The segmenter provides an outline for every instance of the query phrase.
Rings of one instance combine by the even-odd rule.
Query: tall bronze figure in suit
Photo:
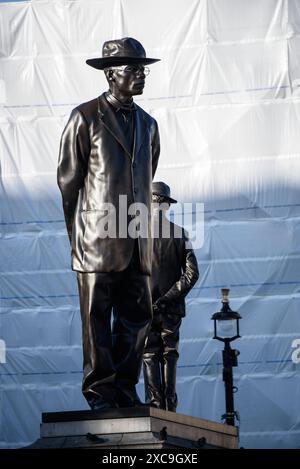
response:
[[[141,203],[150,209],[152,180],[157,167],[160,149],[158,126],[154,119],[133,102],[132,96],[142,94],[149,65],[159,60],[147,58],[143,46],[132,37],[104,42],[101,58],[87,60],[87,64],[99,70],[104,70],[110,89],[97,98],[82,104],[74,109],[62,134],[58,170],[58,184],[62,194],[64,213],[72,251],[72,267],[77,273],[83,332],[84,373],[82,391],[92,409],[100,410],[115,407],[135,406],[140,403],[135,388],[141,368],[143,349],[152,315],[149,282],[152,249],[150,236],[135,238],[119,230],[123,222],[128,227],[134,216],[127,211],[135,203]],[[116,229],[106,235],[105,226],[113,215],[116,221]],[[111,327],[112,310],[114,315]]]
[[[170,195],[170,189],[168,185],[162,182],[156,182],[152,185],[154,206],[153,215],[153,236],[154,234],[151,286],[153,305],[153,319],[143,356],[145,390],[146,400],[151,406],[176,412],[177,403],[176,384],[176,373],[178,357],[179,333],[182,319],[185,315],[185,297],[195,284],[199,276],[197,261],[186,231],[166,218],[166,213],[171,203],[177,203]]]

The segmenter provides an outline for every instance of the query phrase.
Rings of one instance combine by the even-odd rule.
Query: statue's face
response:
[[[152,194],[152,202],[154,205],[155,203],[154,208],[159,208],[162,212],[166,211],[170,208],[170,204],[169,200],[164,197],[154,194]]]
[[[145,67],[140,65],[126,65],[128,66],[113,67],[109,70],[108,79],[110,86],[112,85],[115,93],[130,97],[136,95],[142,94],[145,84]]]

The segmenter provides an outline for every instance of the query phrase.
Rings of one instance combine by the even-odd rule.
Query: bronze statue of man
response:
[[[153,118],[133,102],[133,96],[142,94],[149,69],[145,66],[159,60],[147,57],[143,46],[135,39],[128,37],[104,42],[102,57],[87,60],[87,64],[99,70],[104,70],[110,89],[97,98],[82,104],[74,109],[62,134],[58,170],[58,184],[62,194],[64,214],[72,251],[72,267],[77,273],[83,334],[83,346],[84,372],[82,390],[91,408],[96,410],[139,405],[140,403],[135,387],[139,377],[144,345],[152,315],[149,276],[151,272],[151,240],[149,236],[135,238],[119,231],[118,223],[124,215],[124,203],[126,208],[125,220],[128,228],[133,216],[126,211],[132,204],[141,203],[150,209],[152,180],[157,167],[160,149],[158,126]],[[109,215],[116,214],[117,232],[103,236],[103,227],[108,216],[107,207],[115,208]]]
[[[169,221],[166,216],[166,212],[169,208],[171,203],[177,203],[170,195],[170,189],[168,185],[162,182],[154,182],[152,186],[153,198],[153,252],[151,282],[151,286],[153,306],[153,319],[147,340],[143,356],[145,392],[146,402],[151,406],[175,412],[177,405],[176,380],[176,373],[178,357],[179,333],[182,319],[185,315],[185,297],[194,285],[199,277],[197,260],[186,232],[183,228]]]

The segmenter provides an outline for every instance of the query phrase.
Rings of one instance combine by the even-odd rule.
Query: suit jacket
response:
[[[152,293],[152,300],[154,304],[159,298],[166,299],[168,302],[166,309],[166,313],[177,314],[181,316],[185,316],[185,297],[195,284],[199,277],[198,265],[197,260],[188,237],[188,233],[181,227],[171,222],[163,215],[161,221],[158,216],[158,213],[154,213],[152,222],[153,226],[152,232],[160,236],[153,238],[153,248],[152,271],[150,280]],[[163,225],[163,233],[171,235],[167,237],[162,237],[158,230]]]
[[[99,233],[99,228],[107,215],[103,204],[112,204],[116,209],[116,220],[119,221],[119,194],[127,197],[127,207],[134,202],[145,204],[150,209],[152,180],[157,167],[160,148],[157,122],[148,114],[135,104],[135,125],[133,150],[131,150],[121,127],[116,118],[114,110],[103,95],[79,106],[73,110],[61,138],[58,172],[58,183],[62,196],[65,219],[72,249],[72,269],[82,272],[111,272],[125,270],[132,256],[134,245],[134,239],[130,237],[120,237],[117,232],[115,238],[109,237],[104,238]],[[138,238],[141,269],[142,273],[149,275],[151,271],[151,259],[152,247],[150,231],[150,223],[148,237]],[[131,222],[129,216],[127,223]]]

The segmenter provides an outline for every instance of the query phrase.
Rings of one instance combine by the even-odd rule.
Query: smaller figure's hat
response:
[[[133,38],[125,37],[125,38],[107,41],[103,45],[101,58],[95,58],[86,60],[86,63],[94,68],[101,70],[112,66],[129,65],[137,64],[144,65],[155,63],[161,59],[147,58],[145,50],[140,42]]]
[[[152,194],[160,196],[166,199],[167,199],[168,202],[173,203],[177,203],[177,200],[171,198],[170,193],[170,188],[166,183],[162,182],[153,182],[152,185]]]

